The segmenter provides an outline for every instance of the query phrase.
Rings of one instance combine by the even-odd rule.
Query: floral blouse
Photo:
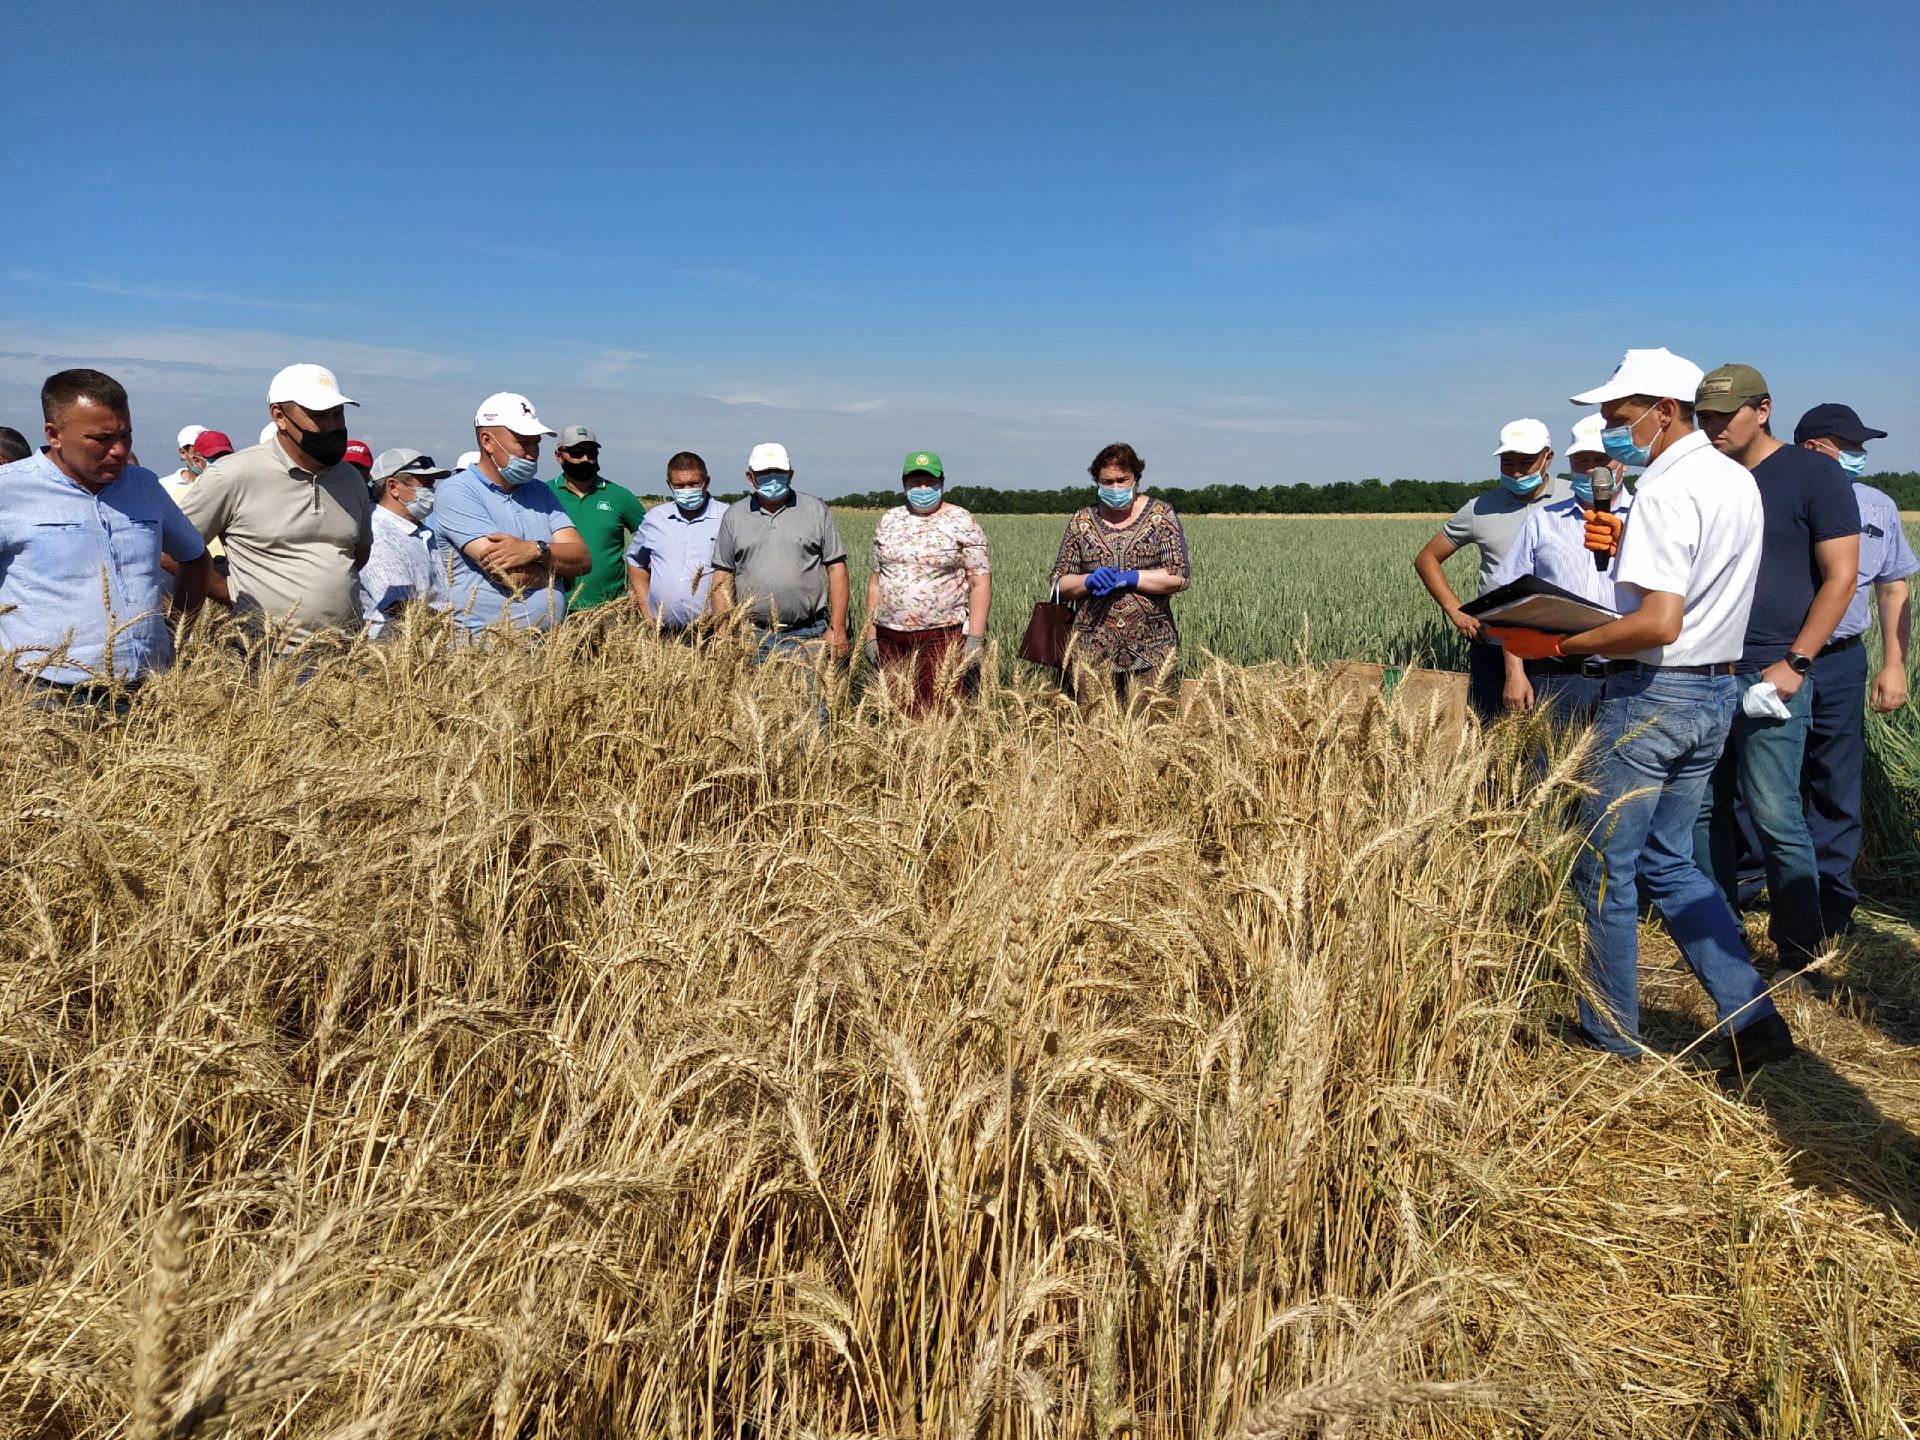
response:
[[[1187,579],[1192,575],[1184,531],[1171,505],[1151,497],[1138,516],[1126,525],[1113,526],[1100,519],[1094,506],[1081,509],[1070,518],[1049,581],[1056,585],[1064,574],[1088,574],[1103,566],[1124,570],[1163,568]],[[1149,596],[1128,589],[1099,600],[1089,596],[1078,603],[1072,627],[1071,655],[1078,663],[1118,671],[1138,671],[1158,668],[1177,652],[1178,638],[1169,596]]]
[[[990,572],[987,541],[981,526],[967,509],[944,503],[930,514],[920,515],[901,505],[885,512],[875,532],[872,569],[878,578],[878,604],[873,618],[878,625],[897,631],[921,631],[963,625],[969,616],[970,576]]]

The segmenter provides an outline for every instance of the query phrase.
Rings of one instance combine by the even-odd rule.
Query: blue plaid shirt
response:
[[[95,494],[67,476],[43,453],[0,468],[0,632],[0,645],[17,669],[59,684],[101,683],[112,677],[131,683],[171,663],[171,639],[164,617],[162,551],[183,563],[205,554],[204,541],[149,470],[130,466],[113,482]]]

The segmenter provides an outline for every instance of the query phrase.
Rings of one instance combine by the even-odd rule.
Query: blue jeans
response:
[[[1804,810],[1816,858],[1822,928],[1827,935],[1841,933],[1851,922],[1859,896],[1852,872],[1862,845],[1863,774],[1865,762],[1864,717],[1868,679],[1868,661],[1865,646],[1857,643],[1847,649],[1817,657],[1810,680],[1814,693],[1802,778]]]
[[[760,630],[757,636],[756,663],[763,665],[774,659],[788,659],[803,672],[807,699],[815,711],[818,724],[824,729],[830,720],[827,699],[814,663],[813,649],[825,634],[828,623],[823,619],[807,625],[790,627],[782,630]]]
[[[1801,795],[1801,775],[1813,710],[1814,686],[1810,677],[1788,703],[1789,719],[1756,719],[1737,709],[1728,741],[1704,798],[1695,833],[1695,855],[1731,905],[1737,906],[1739,889],[1737,798],[1743,798],[1760,844],[1770,902],[1769,931],[1784,966],[1803,969],[1822,946],[1819,874]],[[1760,681],[1760,671],[1735,676],[1740,697]]]
[[[1527,668],[1529,679],[1534,691],[1536,709],[1548,712],[1556,723],[1564,725],[1585,724],[1591,722],[1602,698],[1603,680],[1545,662],[1529,662]]]
[[[1642,888],[1715,1006],[1720,1025],[1734,1031],[1776,1013],[1748,956],[1740,923],[1723,895],[1693,860],[1693,833],[1706,785],[1725,744],[1737,700],[1734,678],[1647,670],[1607,676],[1596,720],[1598,747],[1594,794],[1583,804],[1582,827],[1589,840],[1575,866],[1574,883],[1587,913],[1589,977],[1608,1014],[1582,1000],[1580,1023],[1604,1048],[1626,1055],[1639,1054],[1638,907]]]

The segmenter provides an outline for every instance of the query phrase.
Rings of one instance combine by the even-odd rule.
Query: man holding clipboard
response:
[[[1529,509],[1516,540],[1491,574],[1489,600],[1498,599],[1501,590],[1529,576],[1590,602],[1601,611],[1580,628],[1588,628],[1615,617],[1615,557],[1585,548],[1585,514],[1593,509],[1609,510],[1624,520],[1632,500],[1623,483],[1625,467],[1606,454],[1599,437],[1605,421],[1596,413],[1575,423],[1568,457],[1573,495]],[[1509,710],[1525,711],[1540,706],[1562,722],[1590,722],[1601,697],[1601,677],[1592,658],[1524,660],[1506,651],[1504,702]],[[1480,606],[1467,605],[1466,613],[1485,619]]]
[[[1629,351],[1606,384],[1572,398],[1575,404],[1601,406],[1606,453],[1626,465],[1645,468],[1636,492],[1631,528],[1609,511],[1587,511],[1587,548],[1617,555],[1618,618],[1570,635],[1489,624],[1489,636],[1523,659],[1595,657],[1603,688],[1595,723],[1601,751],[1582,819],[1590,838],[1573,876],[1586,913],[1588,974],[1596,1001],[1580,1001],[1581,1037],[1616,1055],[1638,1056],[1638,891],[1642,888],[1717,1008],[1716,1043],[1708,1056],[1719,1070],[1746,1070],[1791,1056],[1796,1047],[1748,956],[1742,927],[1721,891],[1693,862],[1693,830],[1705,789],[1727,739],[1739,698],[1733,672],[1742,653],[1758,565],[1762,514],[1758,487],[1747,469],[1716,451],[1693,424],[1693,405],[1703,374],[1698,366],[1661,348]]]

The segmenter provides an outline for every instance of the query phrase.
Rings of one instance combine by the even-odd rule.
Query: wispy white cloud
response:
[[[107,278],[77,279],[50,276],[31,271],[7,270],[0,277],[12,283],[32,286],[74,289],[137,299],[215,305],[275,311],[319,313],[341,311],[346,308],[336,303],[258,298],[193,288],[181,288],[132,283]]]

